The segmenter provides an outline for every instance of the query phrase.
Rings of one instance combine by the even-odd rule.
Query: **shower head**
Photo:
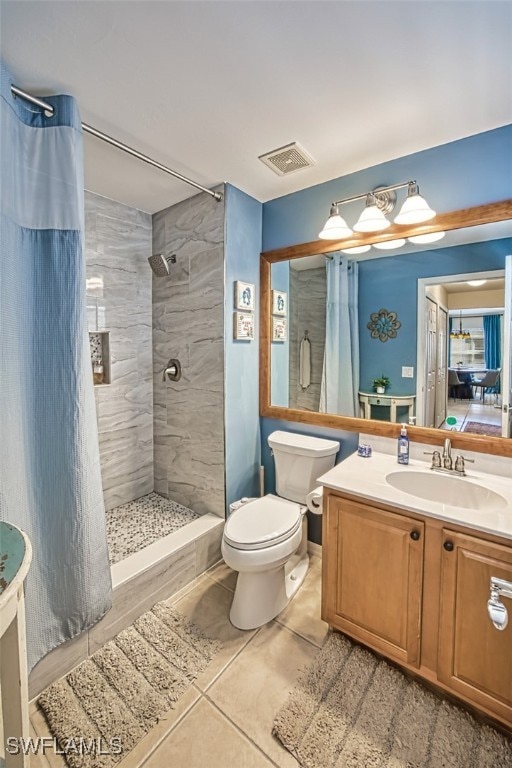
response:
[[[170,264],[176,263],[176,255],[166,256],[162,254],[156,254],[148,258],[148,261],[153,272],[157,277],[170,276]]]

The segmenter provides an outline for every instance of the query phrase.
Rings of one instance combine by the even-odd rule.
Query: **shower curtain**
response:
[[[348,416],[356,416],[359,412],[358,394],[359,388],[359,340],[358,317],[358,264],[343,257],[337,252],[327,262],[326,268],[327,276],[326,337],[320,399],[320,411]]]
[[[112,601],[90,355],[87,336],[83,239],[83,166],[81,122],[74,99],[64,96],[47,98],[55,109],[54,118],[45,117],[42,110],[12,96],[10,73],[1,65],[1,111],[0,368],[0,518],[21,527],[30,537],[34,556],[26,583],[26,613],[29,669],[51,649],[86,629],[107,611]]]

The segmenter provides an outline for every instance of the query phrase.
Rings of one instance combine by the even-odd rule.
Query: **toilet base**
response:
[[[257,628],[274,619],[287,605],[293,597],[303,582],[309,567],[309,558],[306,552],[299,550],[287,562],[276,569],[249,573],[239,572],[234,597],[230,613],[230,622],[239,629],[248,630]]]

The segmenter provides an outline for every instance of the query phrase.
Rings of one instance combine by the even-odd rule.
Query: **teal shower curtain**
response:
[[[63,95],[46,99],[55,108],[54,118],[45,117],[42,110],[12,96],[10,72],[1,64],[1,136],[0,345],[0,518],[21,527],[31,538],[34,559],[26,582],[26,611],[29,669],[53,648],[89,627],[107,611],[112,601],[92,376],[87,334],[85,292],[85,264],[83,248],[83,167],[81,122],[74,99]]]
[[[359,340],[358,317],[358,264],[354,261],[350,261],[339,253],[335,253],[327,262],[326,268],[327,276],[326,337],[320,400],[320,411],[348,416],[356,416],[359,412],[358,394],[359,388]]]

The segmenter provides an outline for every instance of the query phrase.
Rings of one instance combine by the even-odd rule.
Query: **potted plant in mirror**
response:
[[[383,374],[380,377],[373,380],[373,387],[377,394],[384,394],[386,389],[386,388],[390,386],[390,381],[388,377]]]

